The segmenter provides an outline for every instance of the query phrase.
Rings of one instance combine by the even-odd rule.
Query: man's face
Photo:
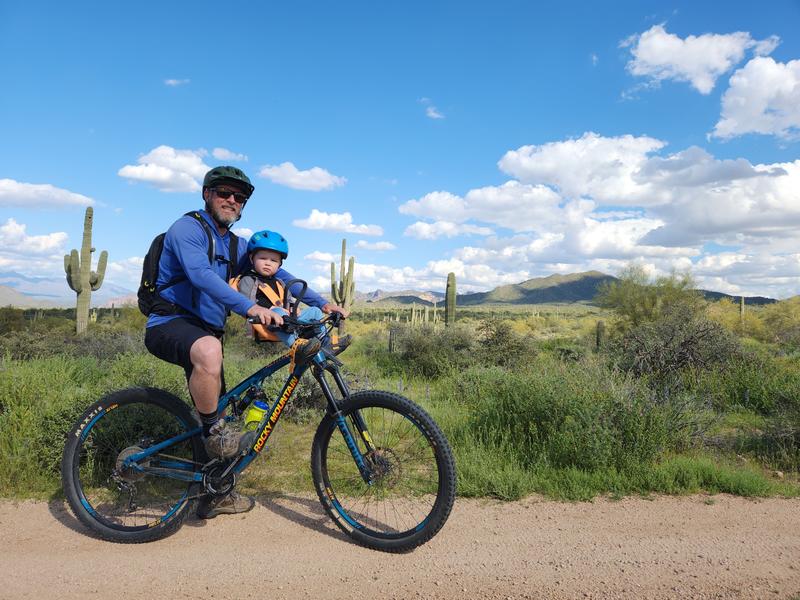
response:
[[[243,188],[233,183],[219,183],[213,187],[207,188],[203,191],[203,196],[206,203],[207,210],[216,222],[225,227],[229,227],[239,219],[246,199],[246,195]]]
[[[281,266],[282,262],[282,258],[280,254],[274,251],[263,249],[254,252],[251,258],[255,272],[263,276],[270,277],[274,275]]]

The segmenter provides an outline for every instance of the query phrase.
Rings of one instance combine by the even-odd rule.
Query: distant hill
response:
[[[60,306],[58,303],[30,296],[22,293],[10,287],[6,286],[0,285],[0,307],[11,306],[19,308],[56,308]]]
[[[369,302],[370,306],[387,307],[391,307],[401,305],[408,305],[417,304],[421,306],[433,306],[434,303],[424,299],[416,295],[400,295],[398,296],[388,296],[375,301]]]
[[[617,281],[617,278],[598,271],[589,271],[580,273],[533,278],[520,283],[501,286],[487,292],[459,294],[457,300],[459,306],[475,306],[487,304],[525,305],[561,303],[592,302],[597,294],[600,286],[607,282]],[[407,290],[392,292],[377,290],[373,292],[356,294],[356,303],[365,302],[372,306],[403,306],[415,303],[419,305],[432,305],[434,301],[441,303],[444,298],[444,293]],[[725,298],[738,303],[739,297],[719,292],[700,290],[706,299],[716,301]],[[745,297],[745,305],[763,305],[777,301],[766,296]]]
[[[0,272],[0,286],[13,290],[22,296],[19,303],[11,300],[1,305],[13,304],[14,306],[47,308],[58,307],[74,307],[76,302],[76,295],[68,286],[63,271],[55,276],[39,276],[25,275],[17,272]],[[92,291],[91,302],[92,307],[104,306],[107,300],[130,295],[135,293],[130,290],[105,281],[98,291]],[[35,303],[21,304],[26,298]]]
[[[700,290],[706,300],[718,301],[722,299],[727,299],[738,303],[740,300],[740,296],[733,296],[725,293],[705,290]],[[778,300],[766,297],[755,296],[753,297],[745,297],[745,305],[763,305],[775,303]]]
[[[602,283],[615,281],[617,278],[596,271],[587,272],[565,275],[553,275],[546,277],[531,279],[518,284],[504,285],[487,292],[459,295],[457,301],[460,306],[467,306],[485,304],[510,304],[514,305],[556,303],[591,302],[596,295],[599,287]]]
[[[386,291],[378,289],[372,292],[362,293],[356,291],[355,298],[355,302],[379,303],[383,301],[394,301],[401,304],[406,304],[414,302],[432,304],[435,302],[440,302],[444,297],[444,293],[428,291],[405,290],[393,291]],[[408,297],[413,300],[407,301]]]

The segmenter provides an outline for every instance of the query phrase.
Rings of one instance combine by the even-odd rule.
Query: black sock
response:
[[[219,419],[217,410],[215,410],[211,413],[203,413],[198,410],[198,414],[200,418],[203,428],[202,433],[203,437],[209,437],[210,429]]]

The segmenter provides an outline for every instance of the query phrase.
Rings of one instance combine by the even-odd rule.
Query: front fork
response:
[[[350,399],[349,389],[339,370],[329,365],[323,366],[318,365],[313,369],[313,374],[328,402],[328,410],[343,437],[364,481],[371,486],[373,479],[373,472],[364,457],[375,454],[375,448],[365,422],[359,411],[355,411],[350,414],[350,420],[357,436],[361,439],[366,452],[362,453],[359,448],[354,435],[339,407],[339,402]],[[341,399],[337,402],[333,392],[325,376],[326,371],[331,375],[341,395]]]

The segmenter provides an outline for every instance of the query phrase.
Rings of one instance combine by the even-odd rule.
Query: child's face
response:
[[[282,259],[280,254],[274,251],[262,249],[254,252],[251,258],[255,272],[260,275],[269,277],[274,275],[281,266],[282,262]]]

